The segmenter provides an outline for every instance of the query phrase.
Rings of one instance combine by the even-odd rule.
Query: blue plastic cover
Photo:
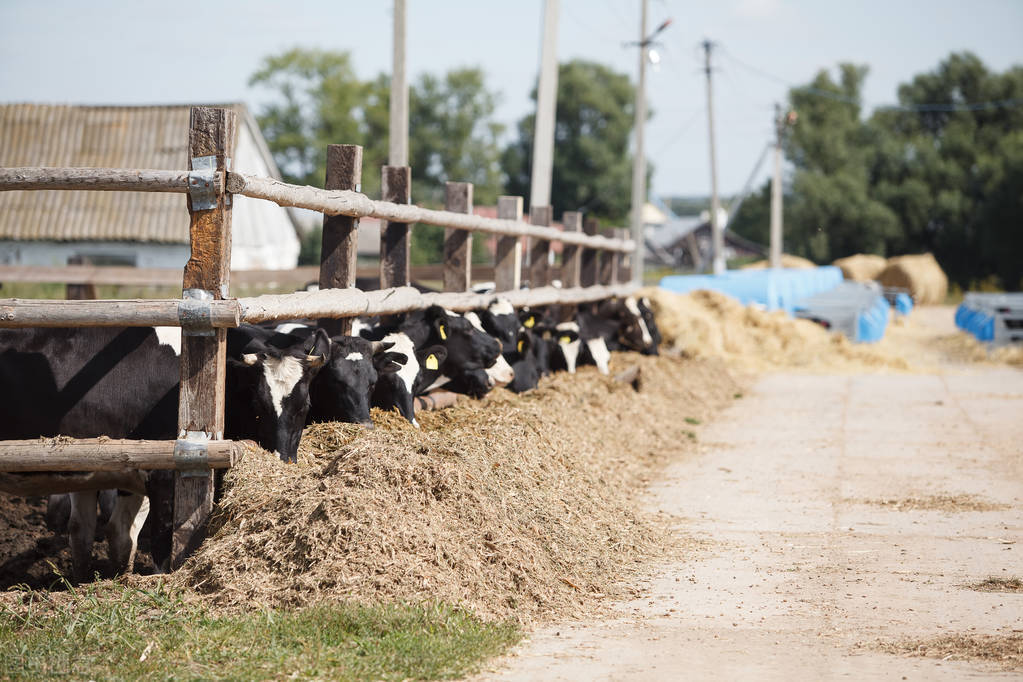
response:
[[[897,293],[895,296],[895,311],[900,315],[907,315],[912,311],[914,304],[911,296],[906,293]]]
[[[799,300],[837,286],[843,280],[841,270],[834,266],[823,266],[811,269],[780,269],[736,270],[727,271],[721,275],[675,275],[662,278],[659,287],[675,293],[686,293],[700,289],[709,289],[729,295],[747,305],[753,303],[760,304],[770,310],[784,310],[791,313]]]

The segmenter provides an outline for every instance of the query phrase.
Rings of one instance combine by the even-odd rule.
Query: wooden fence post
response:
[[[571,288],[580,286],[581,263],[582,247],[572,244],[563,244],[561,278],[563,288]],[[565,232],[582,232],[582,213],[575,211],[565,211],[562,220]]]
[[[521,285],[521,277],[522,263],[520,238],[515,236],[498,236],[497,241],[495,259],[495,283],[497,291],[513,291],[519,289]],[[521,221],[523,214],[523,198],[516,196],[501,196],[498,200],[498,219]]]
[[[472,232],[446,227],[445,232],[443,254],[444,259],[443,280],[443,292],[463,292],[471,289]],[[455,182],[447,182],[445,189],[445,210],[458,213],[473,214],[473,183]]]
[[[616,252],[616,278],[611,284],[626,283],[631,280],[631,271],[632,255],[625,252]],[[615,228],[614,233],[615,239],[626,240],[632,236],[630,230],[626,228]]]
[[[319,276],[319,289],[352,288],[356,282],[358,219],[341,215],[331,216],[324,213],[323,222]],[[330,144],[327,149],[325,189],[359,191],[361,183],[363,147],[356,145]],[[352,318],[331,319],[323,318],[317,323],[332,336],[340,334],[351,334]]]
[[[68,283],[66,286],[66,300],[92,300],[97,298],[95,285],[90,283]],[[91,264],[88,258],[81,255],[69,256],[66,263],[69,265],[87,265]]]
[[[614,284],[617,280],[618,252],[607,250],[601,250],[599,260],[599,283],[606,286]]]
[[[384,289],[399,286],[408,286],[410,282],[410,224],[385,221],[381,228],[380,259],[380,288]],[[382,201],[401,204],[410,204],[411,168],[407,166],[384,166],[382,170]]]
[[[588,247],[581,247],[580,284],[583,287],[593,286],[597,284],[598,272],[598,251]],[[599,221],[595,218],[586,218],[583,223],[583,231],[588,235],[593,236],[597,234],[599,226]]]
[[[223,439],[226,359],[226,329],[195,330],[191,334],[183,327],[180,363],[181,375],[178,420],[179,439],[191,442]],[[231,248],[231,206],[223,187],[212,193],[212,208],[195,207],[191,194],[188,200],[190,220],[190,258],[185,267],[183,279],[183,298],[194,300],[201,311],[203,301],[227,298],[229,294]],[[171,566],[177,568],[205,537],[207,519],[213,504],[213,477],[210,468],[201,468],[191,471],[175,472]],[[203,107],[193,107],[190,116],[189,145],[189,169],[207,168],[226,173],[234,156],[236,122],[234,110]]]
[[[548,285],[550,281],[550,272],[549,261],[551,245],[549,240],[535,238],[530,238],[530,255],[529,274],[530,288],[536,288]],[[530,211],[530,223],[534,225],[549,226],[553,223],[553,206],[531,206]]]

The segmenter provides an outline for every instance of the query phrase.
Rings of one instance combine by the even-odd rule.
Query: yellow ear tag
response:
[[[519,340],[517,344],[517,351],[522,354],[524,343],[524,341],[520,340]]]
[[[425,365],[427,369],[432,370],[437,370],[439,367],[438,358],[433,354],[429,354],[425,360]]]
[[[447,337],[444,325],[440,325],[439,328],[439,333],[442,340],[446,340],[448,338]]]
[[[532,315],[523,322],[523,326],[527,328],[532,328],[535,324],[535,319]]]
[[[571,338],[568,336],[563,336],[559,338],[559,343],[562,344],[567,344],[571,343]]]

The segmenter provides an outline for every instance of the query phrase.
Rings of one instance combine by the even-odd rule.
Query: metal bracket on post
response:
[[[192,210],[208,210],[216,208],[217,200],[215,189],[216,156],[210,156],[196,157],[192,158],[192,169],[188,174],[189,190],[189,195],[191,199]]]
[[[208,476],[210,469],[208,462],[208,448],[209,436],[205,432],[195,431],[187,431],[184,438],[175,440],[173,455],[176,468],[182,477],[191,477]]]
[[[182,299],[178,307],[178,316],[183,336],[214,336],[215,332],[212,324],[211,303],[214,299],[213,293],[204,289],[190,288],[182,291]]]

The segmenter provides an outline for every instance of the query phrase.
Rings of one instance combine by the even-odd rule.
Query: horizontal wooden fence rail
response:
[[[81,265],[52,266],[12,265],[0,265],[0,282],[82,284],[91,285],[180,287],[182,282],[181,268],[138,268],[127,266],[103,266]],[[316,266],[301,266],[288,270],[231,270],[231,282],[233,286],[247,287],[265,285],[302,287],[318,280],[320,267]],[[412,281],[442,281],[444,265],[440,264],[411,266]],[[493,281],[495,277],[495,266],[486,264],[472,264],[472,280],[478,282]],[[379,265],[357,267],[357,277],[377,278],[379,274]],[[552,272],[556,279],[561,268],[554,266]]]
[[[228,173],[228,192],[268,200],[283,206],[304,208],[330,215],[346,215],[352,217],[372,217],[397,223],[420,223],[507,236],[523,236],[569,244],[576,244],[605,251],[632,252],[635,246],[633,241],[566,232],[554,228],[536,226],[524,222],[423,208],[413,204],[400,204],[373,200],[359,192],[340,190],[328,190],[306,186],[298,186],[271,179],[237,173]]]
[[[241,323],[317,318],[343,318],[367,315],[391,315],[413,311],[435,304],[457,312],[487,307],[496,294],[509,300],[514,307],[583,303],[632,293],[636,289],[630,284],[563,289],[551,286],[481,295],[473,292],[421,293],[411,286],[364,292],[358,289],[336,289],[207,301],[199,313],[202,324],[214,329],[236,327]],[[184,326],[195,320],[196,303],[179,299],[69,301],[36,299],[0,299],[0,328],[114,326]]]
[[[27,190],[73,190],[162,192],[185,193],[189,191],[189,171],[142,169],[88,168],[66,168],[27,167],[23,168],[0,168],[0,191]],[[223,187],[224,175],[221,171],[213,174],[213,191],[219,194]]]
[[[176,440],[125,440],[104,438],[74,439],[55,439],[16,440],[0,441],[0,472],[12,473],[46,471],[55,472],[78,471],[122,471],[126,469],[156,469],[187,470],[196,468],[195,461],[175,456]],[[219,469],[232,467],[252,443],[246,441],[212,440],[205,443],[204,467]]]
[[[373,200],[363,194],[347,190],[331,190],[295,185],[272,179],[238,173],[227,173],[227,192],[272,201],[279,205],[311,209],[329,215],[346,215],[352,217],[371,217],[399,223],[421,223],[508,236],[523,236],[584,246],[605,251],[632,252],[636,246],[632,241],[563,231],[516,221],[422,208],[413,204],[400,204]],[[0,191],[39,189],[142,191],[159,192],[189,192],[189,173],[185,171],[171,171],[147,169],[126,170],[103,168],[1,168],[0,173]],[[213,192],[220,193],[224,182],[223,173],[215,172]]]

